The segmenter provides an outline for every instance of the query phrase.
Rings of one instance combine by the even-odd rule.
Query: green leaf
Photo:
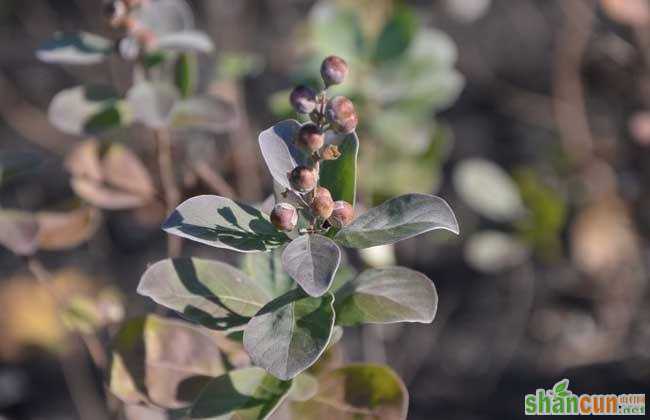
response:
[[[127,101],[132,109],[133,115],[135,120],[151,128],[163,128],[169,126],[171,113],[175,105],[180,99],[180,94],[172,85],[162,82],[153,82],[143,81],[132,87],[127,94]]]
[[[220,352],[215,340],[199,329],[184,322],[162,318],[154,315],[131,320],[125,323],[115,337],[111,345],[112,357],[109,373],[109,390],[122,401],[128,403],[150,403],[162,408],[175,409],[186,407],[198,396],[201,389],[213,378],[224,373],[225,369]]]
[[[226,132],[235,128],[238,122],[237,112],[234,107],[233,104],[217,96],[199,96],[185,99],[177,102],[173,108],[169,117],[169,127],[178,130],[195,130],[208,131],[214,133],[221,133]]]
[[[36,55],[39,60],[49,63],[67,64],[76,65],[90,65],[102,62],[113,50],[113,45],[111,41],[100,36],[84,32],[72,33],[67,33],[57,32],[52,39],[47,41],[36,51]]]
[[[235,202],[223,197],[208,195],[204,195],[191,198],[179,205],[163,224],[163,228],[166,232],[212,246],[243,252],[267,251],[288,242],[289,238],[273,226],[265,215],[255,208]]]
[[[257,285],[265,290],[267,294],[275,298],[282,295],[292,289],[295,283],[291,277],[286,273],[282,266],[281,253],[277,248],[267,253],[251,253],[245,254],[242,263],[242,270],[250,276]]]
[[[16,255],[30,255],[36,252],[38,245],[39,226],[36,218],[30,213],[21,211],[0,209],[0,245],[8,249]]]
[[[340,200],[346,201],[354,206],[356,197],[357,171],[357,159],[359,147],[359,140],[356,133],[352,133],[342,138],[337,138],[331,143],[338,145],[341,156],[335,161],[322,161],[319,184],[331,191],[332,197],[335,201]]]
[[[341,252],[338,246],[330,239],[318,234],[302,235],[292,241],[285,249],[282,255],[282,263],[285,270],[302,288],[307,294],[313,297],[320,297],[329,290],[341,260]]]
[[[198,69],[195,55],[188,53],[181,53],[176,61],[174,74],[175,84],[181,93],[181,97],[186,98],[193,94],[196,86],[196,82],[198,75]]]
[[[193,258],[177,258],[159,261],[148,268],[142,277],[137,290],[139,294],[150,298],[159,304],[176,311],[188,319],[210,328],[220,330],[230,329],[244,325],[270,300],[270,296],[245,274],[232,266],[220,262]]]
[[[64,90],[55,95],[50,104],[48,112],[49,121],[60,130],[66,133],[75,135],[90,134],[96,134],[130,124],[131,118],[123,101],[119,100],[116,93],[111,87],[103,86],[80,86]]]
[[[253,367],[233,371],[212,380],[205,388],[194,403],[189,414],[189,418],[196,419],[226,420],[235,418],[239,420],[262,420],[268,418],[284,399],[287,395],[291,387],[291,381],[281,381],[268,374],[264,370]]]
[[[246,327],[244,333],[244,346],[254,364],[263,368],[279,379],[287,380],[292,378],[316,362],[327,346],[331,336],[335,317],[333,306],[334,297],[330,294],[318,298],[306,297],[300,289],[295,289],[270,302],[255,315]]]
[[[291,404],[292,418],[303,420],[322,420],[326,419],[355,420],[406,420],[408,409],[408,393],[405,386],[397,374],[387,366],[368,364],[353,364],[328,372],[319,378],[319,390],[315,397],[305,402],[295,402]]]
[[[384,61],[393,60],[403,55],[408,48],[417,30],[417,19],[408,7],[399,7],[388,21],[379,36],[375,47],[374,58],[377,61]]]
[[[507,222],[521,218],[526,212],[516,184],[507,172],[493,162],[478,158],[471,158],[463,161],[456,166],[453,173],[453,183],[456,190],[465,202],[476,212],[496,222]]]
[[[458,234],[459,230],[457,222],[453,212],[447,203],[439,197],[423,194],[407,194],[387,201],[377,207],[371,209],[338,232],[334,239],[346,247],[363,248],[393,243],[433,230],[442,229]]]
[[[186,31],[177,32],[165,35],[160,37],[156,45],[157,49],[172,51],[209,53],[214,50],[214,45],[212,41],[205,33],[194,30],[184,30]]]
[[[260,134],[258,139],[262,155],[274,180],[284,188],[290,188],[290,183],[287,176],[297,165],[302,164],[307,160],[305,156],[294,144],[294,140],[301,125],[296,120],[285,120],[262,132]]]
[[[365,323],[380,324],[402,322],[411,322],[432,323],[437,309],[438,298],[437,293],[432,281],[422,273],[403,267],[388,267],[390,268],[372,269],[366,270],[355,279],[344,286],[336,293],[336,304],[337,324],[347,326]]]
[[[307,401],[314,397],[318,391],[318,380],[311,374],[303,372],[293,379],[291,388],[288,397],[289,400],[302,402]]]
[[[149,70],[165,62],[168,54],[163,51],[152,51],[154,52],[145,53],[142,59],[144,67]]]

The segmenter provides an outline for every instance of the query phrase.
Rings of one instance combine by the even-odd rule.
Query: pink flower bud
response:
[[[351,133],[356,129],[358,122],[358,117],[353,104],[349,99],[343,96],[336,96],[329,101],[326,107],[325,113],[327,118],[331,125],[333,130],[340,134],[347,134]]]
[[[277,203],[274,207],[271,213],[270,218],[273,225],[278,229],[284,231],[290,231],[294,229],[298,221],[298,213],[295,207],[288,203]]]
[[[310,152],[314,152],[318,150],[323,146],[324,142],[324,135],[318,127],[314,124],[310,123],[306,123],[299,129],[297,137],[297,146],[306,151]]]
[[[329,56],[322,62],[321,69],[321,75],[327,87],[328,86],[340,84],[345,80],[349,70],[348,66],[345,60],[337,56]]]
[[[308,87],[300,85],[294,88],[290,95],[290,102],[295,111],[302,114],[308,114],[312,112],[316,107],[316,94],[313,90]]]
[[[354,217],[354,211],[352,205],[345,201],[341,201],[334,202],[333,210],[332,214],[329,219],[329,222],[335,227],[340,228],[346,226],[351,223]]]

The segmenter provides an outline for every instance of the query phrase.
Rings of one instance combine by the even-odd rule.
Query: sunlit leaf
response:
[[[126,403],[151,403],[159,407],[171,409],[186,407],[198,396],[201,390],[213,378],[223,374],[225,370],[219,349],[214,340],[199,329],[181,321],[171,320],[152,315],[142,318],[138,318],[125,323],[114,339],[112,345],[112,361],[110,369],[109,388],[114,395]]]
[[[397,374],[388,367],[380,365],[366,364],[353,364],[331,371],[319,378],[319,390],[315,397],[305,402],[294,402],[291,406],[292,418],[304,420],[321,420],[326,419],[349,420],[402,420],[406,419],[408,408],[408,393],[405,386]]]
[[[266,130],[260,133],[259,138],[259,143],[262,155],[274,180],[284,188],[290,188],[290,184],[287,176],[295,167],[304,162],[304,156],[300,150],[294,145],[294,140],[301,125],[296,120],[285,120]]]
[[[173,108],[180,99],[180,94],[174,87],[166,83],[160,82],[149,82],[145,81],[137,84],[127,93],[127,100],[133,112],[134,120],[142,123],[151,128],[162,128],[167,127],[170,123],[170,116]]]
[[[39,225],[38,242],[39,248],[45,250],[67,250],[78,246],[91,238],[100,226],[102,218],[99,210],[92,207],[81,207],[71,210],[58,212],[48,211],[44,211],[36,213],[36,217]]]
[[[253,367],[233,371],[216,378],[207,385],[193,405],[189,415],[190,419],[204,419],[223,420],[227,419],[250,420],[262,420],[267,418],[277,407],[287,395],[292,384],[290,381],[280,381],[267,373],[262,369]]]
[[[191,198],[180,204],[164,223],[163,228],[166,232],[212,246],[245,252],[266,251],[281,245],[289,240],[285,234],[277,230],[269,221],[268,217],[255,208],[235,202],[223,197],[206,195]]]
[[[523,216],[525,211],[517,186],[509,174],[495,164],[487,160],[476,158],[472,158],[463,161],[456,166],[453,175],[453,181],[456,191],[473,210],[482,215],[498,222],[512,221]]]
[[[140,22],[143,26],[148,28],[154,32],[159,37],[175,33],[193,29],[195,25],[193,13],[188,3],[184,0],[156,0],[152,1],[142,2],[142,6],[135,9],[132,13],[133,18]]]
[[[515,267],[525,261],[531,252],[526,245],[514,237],[505,233],[497,231],[483,231],[475,234],[471,237],[465,245],[464,253],[466,262],[473,268],[479,271],[489,273],[495,273]]]
[[[174,129],[181,130],[203,130],[215,133],[221,133],[234,129],[238,122],[237,111],[232,104],[217,96],[199,96],[185,99],[177,102],[171,112],[169,119],[169,126]]]
[[[251,320],[246,327],[244,333],[244,345],[251,358],[253,364],[262,367],[278,379],[289,380],[316,362],[325,349],[330,339],[334,322],[333,296],[329,294],[319,298],[306,297],[300,289],[295,289],[265,305]]]
[[[179,32],[171,33],[160,37],[156,45],[159,49],[163,50],[189,52],[197,52],[208,53],[214,51],[214,45],[211,39],[203,32],[192,30],[187,30]]]
[[[112,52],[113,46],[111,41],[100,36],[84,32],[72,33],[57,32],[52,39],[47,41],[36,51],[36,55],[39,60],[49,63],[67,64],[76,65],[88,65],[100,63]]]
[[[124,102],[119,99],[112,88],[99,86],[79,86],[74,88],[64,90],[60,92],[52,99],[48,111],[48,118],[51,123],[63,132],[76,135],[87,134],[96,134],[130,124],[131,120],[130,114],[126,107]]]
[[[432,230],[443,229],[458,234],[459,230],[457,222],[453,212],[447,203],[439,197],[423,194],[408,194],[391,199],[361,215],[349,225],[340,230],[335,239],[344,246],[358,248],[363,248],[394,243]]]
[[[212,329],[223,330],[242,326],[272,298],[251,279],[238,269],[222,262],[192,258],[177,258],[159,261],[148,268],[142,277],[137,290],[139,294],[149,297],[159,304],[176,311],[186,318]]]
[[[282,256],[282,263],[285,270],[302,288],[309,295],[315,297],[321,296],[329,290],[341,260],[341,252],[338,246],[330,239],[318,234],[302,235],[292,241],[284,250]]]
[[[437,308],[438,298],[437,293],[432,281],[422,273],[403,267],[390,267],[366,270],[355,279],[349,282],[336,293],[336,302],[337,324],[344,325],[355,325],[363,323],[379,323],[414,322],[429,323],[433,321]]]

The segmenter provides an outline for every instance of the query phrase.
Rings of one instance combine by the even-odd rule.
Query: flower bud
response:
[[[301,85],[294,88],[290,95],[290,102],[295,111],[302,114],[308,114],[312,112],[316,107],[316,94],[313,90],[305,86]]]
[[[343,96],[336,96],[329,101],[326,107],[325,114],[334,131],[340,134],[347,134],[351,133],[355,130],[358,123],[358,117],[353,104],[349,99]]]
[[[310,152],[314,152],[318,150],[323,146],[324,142],[324,135],[318,127],[314,124],[310,123],[306,123],[299,129],[297,137],[297,145],[302,149]]]
[[[345,60],[337,56],[329,56],[322,62],[321,69],[321,75],[327,87],[328,86],[341,84],[347,76],[349,69]]]
[[[302,192],[307,192],[312,190],[316,187],[317,179],[315,171],[311,168],[304,166],[298,166],[291,171],[288,176],[292,189]]]
[[[352,205],[345,201],[341,201],[334,202],[332,214],[328,220],[333,227],[340,228],[346,226],[351,223],[354,217],[354,211]]]
[[[324,219],[328,219],[331,215],[333,211],[334,207],[334,203],[329,190],[323,187],[318,186],[314,191],[313,198],[311,205],[312,211],[315,216],[320,217]]]
[[[328,146],[327,146],[322,150],[320,155],[322,159],[327,161],[334,160],[338,159],[341,155],[341,153],[339,150],[338,146],[334,145],[330,145]]]
[[[294,229],[297,224],[298,220],[298,213],[295,207],[288,203],[277,203],[274,207],[271,213],[270,218],[273,225],[278,229],[284,231],[290,231]]]

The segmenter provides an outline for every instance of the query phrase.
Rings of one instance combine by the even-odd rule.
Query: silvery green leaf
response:
[[[212,246],[244,252],[267,251],[285,243],[289,240],[285,234],[277,230],[270,222],[268,217],[255,208],[235,202],[223,197],[208,195],[204,195],[191,198],[180,204],[164,223],[163,228],[166,232]]]
[[[130,105],[135,120],[140,122],[151,128],[163,128],[169,126],[171,112],[180,99],[180,95],[177,89],[167,83],[143,81],[132,87],[127,94],[127,100]]]
[[[321,296],[329,290],[341,260],[341,252],[338,246],[330,239],[318,234],[302,235],[292,241],[284,250],[282,256],[282,263],[285,270],[302,288],[309,295],[315,297]]]
[[[337,315],[337,324],[348,326],[366,323],[380,324],[402,322],[414,322],[429,323],[433,321],[437,308],[438,298],[436,290],[431,280],[422,273],[403,267],[389,267],[378,269],[368,269],[337,291],[336,296],[337,301],[335,307]]]
[[[178,130],[203,130],[215,133],[219,133],[226,132],[235,128],[238,121],[237,112],[232,104],[216,96],[199,96],[182,100],[176,103],[171,112],[169,124],[171,128]]]
[[[334,297],[329,293],[319,298],[308,297],[299,289],[295,289],[270,302],[253,317],[244,330],[244,346],[254,364],[265,369],[274,376],[283,380],[291,379],[316,362],[324,351],[328,344],[333,330],[335,316],[333,306]]]
[[[187,52],[197,52],[208,53],[214,51],[214,45],[211,39],[203,32],[192,30],[187,30],[179,32],[171,33],[160,37],[157,43],[157,48],[163,50]]]
[[[258,139],[262,155],[272,176],[275,181],[285,188],[290,188],[290,184],[287,176],[295,167],[304,162],[305,158],[304,154],[294,145],[294,140],[301,125],[296,120],[285,120],[264,131],[260,134]]]
[[[235,370],[229,372],[212,380],[201,392],[191,408],[189,415],[189,419],[198,419],[225,420],[229,419],[248,420],[262,420],[268,418],[286,397],[292,386],[292,382],[278,380],[259,368],[252,367],[243,369]]]
[[[524,215],[525,209],[517,185],[507,172],[494,163],[484,159],[472,158],[463,161],[456,166],[453,173],[453,183],[456,190],[466,203],[476,212],[488,218],[498,222],[508,222],[519,218]]]
[[[470,266],[479,271],[487,273],[497,273],[514,267],[524,262],[529,255],[530,251],[526,244],[512,236],[499,231],[482,231],[471,236],[465,245],[464,252],[465,259]]]
[[[143,25],[151,30],[159,37],[170,34],[193,29],[195,25],[194,18],[191,8],[185,0],[154,0],[145,2],[144,1],[142,6],[133,10],[133,17]]]
[[[97,35],[84,32],[72,33],[57,32],[52,39],[47,41],[36,51],[36,55],[39,60],[49,63],[67,64],[76,65],[88,65],[100,63],[112,52],[113,46],[110,40]]]
[[[219,262],[194,258],[178,258],[163,260],[151,265],[143,275],[137,289],[139,294],[150,298],[159,304],[176,311],[186,318],[212,329],[225,330],[243,325],[271,299],[269,295],[244,273],[230,265]]]
[[[336,241],[345,246],[356,248],[363,248],[394,243],[432,230],[443,229],[458,234],[459,230],[455,215],[447,203],[441,198],[425,194],[408,194],[391,199],[361,215],[349,225],[340,230],[335,237]]]
[[[55,127],[64,132],[75,135],[88,134],[95,134],[129,124],[131,118],[125,103],[119,99],[112,88],[105,86],[78,86],[59,92],[51,101],[48,111],[48,119]]]
[[[265,290],[268,294],[274,298],[280,296],[292,289],[295,284],[293,280],[282,267],[281,252],[277,248],[269,252],[261,253],[248,253],[244,256],[241,267],[244,272],[250,276],[257,285]]]

